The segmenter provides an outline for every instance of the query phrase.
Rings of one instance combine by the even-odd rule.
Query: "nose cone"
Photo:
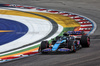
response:
[[[58,48],[60,44],[57,44],[57,43],[53,46],[52,51],[56,51]]]
[[[52,49],[52,51],[56,51],[56,49]]]

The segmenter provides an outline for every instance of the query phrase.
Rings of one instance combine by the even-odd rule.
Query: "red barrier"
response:
[[[92,28],[92,26],[82,26],[79,28]]]
[[[72,18],[75,19],[85,19],[81,17],[76,17],[78,18]]]
[[[10,6],[10,4],[4,4],[4,6]]]
[[[88,25],[93,23],[81,23],[81,25]]]
[[[11,56],[13,57],[6,57],[1,59],[4,60],[13,59],[18,58],[22,56],[15,56],[17,57]]]
[[[89,20],[79,20],[81,21],[77,21],[80,22],[87,22]]]
[[[81,31],[91,31],[91,29],[88,30],[84,29],[82,30],[78,30]]]
[[[36,10],[43,11],[48,9],[38,9]]]
[[[53,13],[58,13],[60,11],[47,11]]]
[[[58,13],[61,15],[68,15],[70,13]]]

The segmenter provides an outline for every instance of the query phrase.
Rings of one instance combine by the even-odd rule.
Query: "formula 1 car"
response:
[[[90,37],[85,34],[84,32],[80,31],[70,31],[66,32],[62,35],[64,36],[57,36],[56,38],[52,39],[51,44],[50,42],[50,45],[48,41],[42,41],[38,50],[39,52],[43,53],[56,52],[76,52],[76,50],[81,49],[83,47],[89,47],[90,45]]]

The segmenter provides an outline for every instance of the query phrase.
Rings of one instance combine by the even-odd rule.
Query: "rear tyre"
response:
[[[90,37],[86,36],[87,35],[82,35],[81,40],[80,38],[80,42],[82,46],[83,47],[89,47],[90,45]]]
[[[39,48],[39,52],[43,53],[47,53],[48,52],[44,52],[41,50],[48,48],[49,48],[49,42],[47,41],[42,41]]]

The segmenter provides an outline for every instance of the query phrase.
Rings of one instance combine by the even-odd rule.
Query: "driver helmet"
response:
[[[64,37],[63,36],[63,40],[66,40],[68,38]]]

